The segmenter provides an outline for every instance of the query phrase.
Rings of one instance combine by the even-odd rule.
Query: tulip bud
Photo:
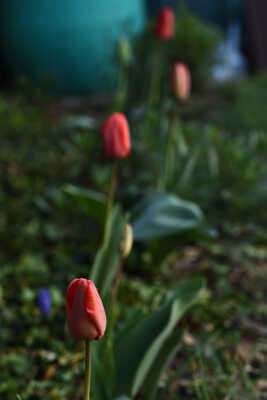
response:
[[[156,22],[155,29],[155,36],[160,40],[166,41],[172,39],[174,35],[175,31],[175,15],[173,9],[170,7],[164,7],[160,12],[158,15]]]
[[[171,77],[173,93],[176,98],[181,100],[185,100],[189,97],[191,88],[191,78],[190,73],[186,65],[182,63],[175,63],[172,68],[172,75]]]
[[[101,128],[101,132],[103,140],[104,146],[104,150],[105,156],[111,159],[120,159],[125,158],[129,155],[131,148],[130,139],[130,135],[129,126],[126,117],[121,113],[116,112],[108,118]]]
[[[38,291],[37,302],[42,313],[45,317],[48,317],[49,313],[50,315],[51,307],[51,295],[49,289],[45,288],[41,288],[39,292]]]
[[[127,258],[129,255],[131,251],[133,243],[133,233],[132,228],[130,224],[127,224],[125,228],[124,236],[121,245],[121,252],[122,258]]]
[[[93,340],[100,339],[104,334],[106,327],[106,316],[102,301],[94,284],[91,280],[80,278],[82,279],[75,279],[69,284],[66,297],[67,315],[67,322],[69,331],[72,337],[76,339],[86,339]]]

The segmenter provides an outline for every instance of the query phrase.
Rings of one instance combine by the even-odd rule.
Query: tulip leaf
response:
[[[163,374],[168,368],[178,350],[181,346],[182,340],[182,333],[177,334],[175,330],[165,342],[157,356],[145,380],[143,385],[143,389],[144,397],[148,400],[155,400],[156,393],[160,379]]]
[[[133,213],[137,216],[132,225],[135,240],[150,240],[159,237],[176,234],[194,229],[199,228],[203,220],[203,216],[202,212],[198,206],[191,202],[183,200],[176,196],[162,193],[156,193],[146,196],[135,208]]]
[[[187,310],[199,301],[201,295],[204,287],[203,281],[198,279],[188,281],[180,286],[175,290],[169,293],[165,304],[157,311],[153,314],[146,317],[140,322],[124,337],[116,344],[115,351],[116,364],[119,372],[119,379],[117,383],[118,395],[125,393],[131,396],[135,396],[143,385],[147,384],[148,388],[152,383],[156,384],[151,371],[159,362],[160,356],[163,355],[163,366],[167,366],[169,359],[179,344],[179,332],[177,335],[177,343],[173,338],[175,328],[178,322]],[[165,348],[168,354],[162,355]]]
[[[96,126],[96,122],[95,119],[92,118],[84,115],[72,115],[68,117],[67,117],[64,122],[65,127],[69,129],[75,129],[86,130],[94,128]]]
[[[145,377],[147,377],[152,368],[154,363],[156,363],[158,353],[159,353],[161,348],[164,347],[165,343],[169,338],[171,334],[177,323],[177,321],[181,315],[181,305],[179,300],[175,300],[172,305],[170,311],[170,317],[168,322],[166,326],[162,331],[156,338],[146,353],[139,366],[134,380],[134,384],[132,390],[133,393],[136,394],[140,388],[144,381]],[[178,339],[180,337],[177,333],[177,341],[175,344],[175,348],[179,343]]]
[[[104,297],[108,295],[108,292],[112,286],[112,283],[116,275],[119,266],[120,260],[120,246],[123,236],[125,228],[126,222],[125,218],[123,217],[119,207],[114,207],[111,214],[106,243],[101,247],[96,256],[90,275],[90,279],[93,280],[100,293],[100,295]]]
[[[97,342],[92,342],[91,346],[92,352],[92,362],[93,366],[92,373],[92,391],[94,395],[94,398],[104,400],[110,400],[111,398],[112,388],[114,384],[114,366],[110,359],[106,357],[105,350],[105,345],[104,341],[99,341]]]
[[[178,189],[184,185],[188,182],[189,182],[197,165],[201,149],[199,144],[198,146],[195,147],[195,149],[192,149],[190,156],[187,160],[185,164],[184,168],[179,179],[177,187],[178,187]]]
[[[116,400],[132,400],[128,397],[126,396],[119,396],[121,397],[117,397]]]
[[[93,219],[97,221],[98,223],[103,224],[105,214],[106,202],[106,197],[104,194],[100,193],[87,189],[72,185],[68,184],[63,187],[64,192],[71,196],[81,205],[88,216]]]

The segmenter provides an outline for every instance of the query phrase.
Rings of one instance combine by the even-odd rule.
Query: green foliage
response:
[[[186,8],[182,7],[178,12],[178,16],[176,26],[175,45],[170,51],[170,57],[172,62],[179,61],[183,62],[189,67],[192,77],[193,88],[198,89],[207,87],[211,82],[211,69],[214,64],[214,53],[221,37],[220,33],[213,27],[205,24],[196,16],[190,13]]]
[[[142,186],[146,185],[151,192],[163,183],[162,169],[157,166],[164,164],[165,159],[161,154],[167,149],[170,136],[172,137],[172,153],[167,156],[168,162],[175,159],[165,176],[164,191],[197,204],[204,214],[209,226],[229,231],[232,224],[241,223],[243,229],[247,231],[255,230],[259,232],[264,228],[266,220],[263,203],[266,199],[265,170],[265,154],[267,150],[267,138],[264,131],[231,132],[225,131],[211,124],[203,126],[202,122],[184,123],[180,120],[174,127],[171,122],[166,123],[164,131],[155,133],[150,131],[146,146],[136,148],[136,155],[139,165],[133,164],[133,168],[139,168],[140,174],[136,180],[135,194],[141,197],[143,193]],[[142,123],[136,127],[140,139],[142,130]],[[158,125],[162,124],[161,115],[155,116]],[[257,209],[257,214],[254,213],[253,209]],[[153,148],[150,147],[153,139]],[[139,183],[138,179],[143,179]]]
[[[260,74],[262,75],[256,76],[252,79],[248,79],[234,84],[225,91],[225,100],[227,101],[231,95],[233,107],[226,103],[225,118],[224,124],[232,131],[247,131],[252,130],[267,131],[267,119],[264,106],[266,102],[267,76],[266,74]]]
[[[84,209],[89,218],[95,219],[98,222],[103,225],[104,217],[105,216],[106,198],[104,194],[95,192],[91,190],[82,188],[69,184],[62,189],[68,194],[72,196]]]
[[[121,253],[120,246],[123,239],[123,236],[126,224],[126,219],[123,217],[119,208],[114,208],[112,214],[110,218],[110,223],[108,228],[107,239],[98,252],[90,274],[90,279],[93,280],[99,291],[101,296],[105,299],[110,292],[112,287],[113,282],[119,267]]]
[[[191,281],[176,289],[173,293],[169,294],[169,298],[165,304],[159,310],[142,321],[123,338],[119,342],[115,348],[116,358],[116,363],[119,372],[116,390],[120,393],[126,393],[135,396],[143,385],[150,387],[149,399],[155,393],[158,383],[158,374],[154,371],[160,359],[162,360],[161,369],[161,373],[168,364],[168,357],[179,344],[179,340],[173,340],[174,329],[182,316],[191,306],[198,302],[203,288],[203,283],[198,281]]]
[[[198,159],[193,169],[191,170],[190,177],[179,186],[179,191],[181,195],[195,200],[202,208],[208,219],[216,223],[220,220],[221,226],[231,223],[235,223],[242,220],[244,226],[249,224],[251,219],[251,211],[258,206],[258,213],[253,218],[254,223],[261,224],[260,219],[265,221],[265,216],[260,213],[261,205],[265,190],[265,176],[263,160],[263,154],[266,148],[267,142],[265,133],[251,132],[246,135],[237,135],[233,137],[214,128],[210,127],[199,135],[199,130],[193,126],[186,131],[186,136],[189,143],[194,143],[190,145],[199,147]],[[190,162],[190,155],[184,158],[184,163]]]
[[[127,318],[126,323],[130,328],[122,327],[118,335],[114,338],[114,342],[112,346],[109,341],[109,336],[103,339],[101,343],[95,346],[94,360],[95,360],[94,386],[99,398],[104,399],[111,400],[115,398],[114,394],[119,395],[127,394],[134,397],[139,392],[141,388],[147,393],[148,399],[154,399],[156,393],[160,376],[164,373],[181,343],[181,332],[177,333],[175,330],[177,324],[184,314],[194,305],[198,303],[203,293],[204,288],[203,281],[199,280],[192,280],[179,286],[174,291],[170,292],[160,308],[141,319],[133,315]],[[100,395],[101,388],[107,388]],[[105,377],[107,372],[109,380]]]
[[[116,398],[116,400],[130,400],[129,397],[123,396],[119,396],[121,397]]]
[[[158,379],[168,366],[180,343],[174,330],[179,320],[188,309],[198,302],[203,291],[203,281],[192,280],[179,287],[172,292],[168,292],[167,299],[160,309],[140,321],[134,314],[131,318],[127,317],[126,324],[116,336],[114,332],[114,306],[112,297],[114,281],[120,267],[120,247],[126,222],[119,209],[115,207],[112,212],[106,241],[99,250],[92,268],[90,276],[98,288],[106,305],[108,324],[106,335],[94,350],[93,358],[95,371],[93,377],[96,398],[110,400],[114,399],[114,394],[135,396],[143,386],[149,393],[147,397],[153,399],[157,391]],[[102,380],[108,375],[108,379]]]
[[[136,204],[134,211],[135,217],[133,224],[134,240],[148,240],[184,232],[195,228],[199,228],[203,220],[203,216],[200,209],[195,204],[182,200],[176,196],[159,193],[155,193],[148,196]]]
[[[134,101],[146,98],[150,90],[151,75],[156,68],[161,75],[161,92],[165,92],[164,88],[168,83],[168,78],[170,67],[174,62],[183,62],[187,64],[190,70],[192,76],[193,88],[197,90],[207,87],[211,81],[211,68],[213,64],[214,53],[221,37],[219,32],[213,27],[205,25],[201,20],[185,8],[181,8],[178,13],[176,24],[175,38],[167,43],[160,43],[155,37],[153,33],[153,24],[149,26],[146,32],[138,40],[134,50],[135,56],[130,72],[129,83],[130,84],[129,93],[131,100]]]

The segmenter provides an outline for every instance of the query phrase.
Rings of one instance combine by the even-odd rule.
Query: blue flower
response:
[[[42,313],[45,317],[48,317],[50,313],[51,309],[51,294],[49,289],[47,288],[42,288],[41,290],[40,288],[37,298],[37,302]]]

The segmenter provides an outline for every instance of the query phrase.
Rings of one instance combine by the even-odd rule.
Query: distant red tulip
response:
[[[158,39],[163,41],[172,39],[174,35],[175,31],[175,15],[173,9],[170,7],[164,7],[160,12],[158,15],[156,22],[155,29],[155,34]]]
[[[121,159],[126,158],[129,154],[131,149],[130,136],[129,126],[126,118],[124,114],[117,112],[108,118],[101,128],[101,131],[104,144],[104,150],[105,156],[111,159]]]
[[[175,63],[172,68],[172,73],[171,80],[173,92],[176,98],[181,100],[185,100],[190,96],[191,86],[191,79],[190,72],[186,65],[182,63]]]
[[[80,278],[82,279],[74,279],[68,287],[66,296],[67,316],[67,322],[70,334],[76,339],[87,339],[91,340],[100,339],[104,334],[106,327],[106,316],[102,301],[94,284],[91,280]]]

